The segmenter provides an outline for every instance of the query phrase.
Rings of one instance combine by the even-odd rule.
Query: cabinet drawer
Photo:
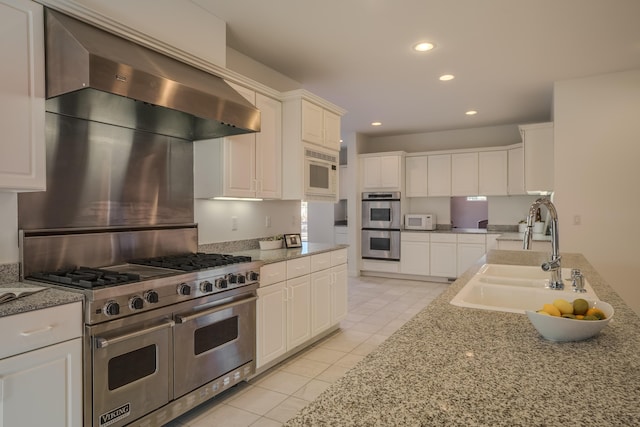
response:
[[[429,242],[430,240],[430,234],[428,233],[406,232],[402,232],[401,235],[401,241],[405,241],[406,242],[410,241],[415,242]]]
[[[335,266],[348,263],[347,262],[347,250],[346,248],[334,251],[331,252],[331,266]]]
[[[260,270],[260,286],[262,287],[266,286],[286,280],[286,262],[278,262],[280,263],[275,263],[263,265]]]
[[[450,233],[431,233],[430,236],[430,241],[433,242],[438,243],[442,242],[447,243],[456,243],[457,239],[456,234]]]
[[[485,235],[481,234],[459,234],[458,233],[457,238],[458,243],[470,243],[485,244],[485,239],[486,241]]]
[[[0,319],[0,359],[17,354],[65,341],[82,336],[82,302],[57,306],[4,317]]]
[[[288,280],[289,279],[301,276],[310,274],[310,257],[307,256],[290,260],[287,261],[287,272],[286,276]]]
[[[311,256],[311,272],[314,272],[326,269],[331,267],[331,253],[327,252],[328,253],[324,253]]]

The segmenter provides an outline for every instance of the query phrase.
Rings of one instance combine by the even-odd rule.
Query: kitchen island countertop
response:
[[[539,426],[574,425],[627,426],[640,424],[640,319],[603,280],[583,256],[578,254],[563,254],[563,267],[580,268],[601,300],[611,303],[615,309],[614,318],[598,336],[581,342],[557,343],[544,340],[523,314],[487,311],[453,306],[449,302],[483,264],[483,259],[468,270],[443,293],[286,424],[292,426]],[[539,252],[493,250],[486,255],[486,262],[503,264],[538,265],[549,255]]]
[[[240,251],[231,253],[234,255],[241,255],[250,256],[254,260],[261,261],[266,264],[284,261],[288,260],[336,250],[345,248],[349,245],[317,243],[311,243],[303,242],[302,247],[298,248],[287,248],[268,250],[253,249]]]
[[[48,288],[42,291],[0,304],[0,317],[2,317],[21,313],[70,303],[83,300],[83,295],[79,293],[52,288],[42,285]],[[42,286],[32,283],[14,282],[8,283],[0,284],[0,294],[4,289],[11,288],[22,288],[37,287]]]

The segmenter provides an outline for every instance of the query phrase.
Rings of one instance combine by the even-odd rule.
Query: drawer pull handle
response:
[[[53,329],[55,325],[49,325],[44,327],[28,331],[26,331],[20,332],[20,335],[26,337],[38,334],[47,332]]]

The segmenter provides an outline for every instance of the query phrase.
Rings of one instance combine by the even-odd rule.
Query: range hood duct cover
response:
[[[220,78],[110,33],[51,10],[47,10],[46,64],[47,68],[47,111],[59,114],[162,134],[189,140],[206,139],[260,131],[260,112],[243,97]]]

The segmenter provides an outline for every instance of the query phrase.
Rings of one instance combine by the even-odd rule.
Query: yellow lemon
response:
[[[553,316],[557,316],[557,317],[561,316],[561,312],[560,311],[555,305],[551,304],[544,304],[542,310]]]
[[[553,305],[558,308],[562,315],[563,314],[572,314],[574,313],[573,304],[563,299],[558,299],[554,300]]]

